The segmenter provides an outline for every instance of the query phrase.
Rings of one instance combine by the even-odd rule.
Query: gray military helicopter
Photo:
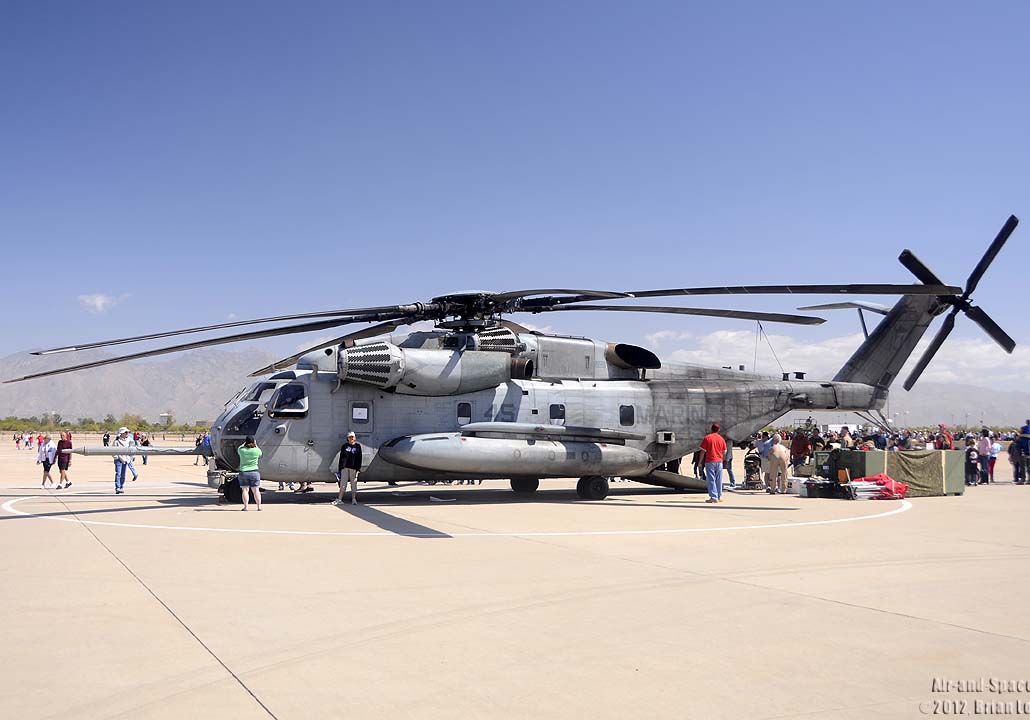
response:
[[[538,289],[504,292],[471,291],[443,295],[426,302],[260,318],[51,349],[35,353],[49,355],[258,324],[305,320],[299,323],[191,342],[24,376],[7,382],[17,382],[141,358],[245,340],[316,331],[359,323],[375,324],[316,345],[252,373],[258,379],[229,400],[211,429],[208,484],[232,488],[239,444],[250,434],[264,450],[259,469],[264,480],[331,482],[347,432],[354,431],[364,450],[363,482],[507,478],[516,493],[535,492],[541,479],[578,477],[577,492],[582,499],[604,499],[613,476],[669,487],[690,487],[693,481],[672,471],[680,458],[694,450],[715,421],[728,439],[739,444],[792,409],[856,411],[873,421],[886,401],[890,387],[933,319],[950,309],[943,325],[904,385],[910,389],[953,329],[958,312],[966,314],[1010,354],[1016,343],[969,298],[1019,221],[1010,216],[962,288],[946,285],[907,249],[898,259],[921,283],[906,285],[797,285],[682,288],[623,292],[565,289]],[[819,317],[715,309],[597,303],[602,300],[736,294],[898,294],[903,295],[831,381],[805,380],[802,373],[777,377],[688,364],[663,363],[652,351],[635,345],[533,332],[502,316],[559,312],[650,312],[802,324],[822,324]],[[397,328],[426,320],[435,322],[433,330],[391,335]],[[114,454],[110,448],[83,448],[81,454]],[[860,303],[837,303],[819,307],[876,307]]]

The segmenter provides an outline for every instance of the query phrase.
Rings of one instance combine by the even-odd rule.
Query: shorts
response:
[[[238,482],[241,487],[259,487],[260,479],[260,473],[257,471],[247,471],[245,472],[240,472],[238,476]]]
[[[44,471],[45,472],[49,472],[51,469],[53,465],[48,461],[43,459],[42,463]]]

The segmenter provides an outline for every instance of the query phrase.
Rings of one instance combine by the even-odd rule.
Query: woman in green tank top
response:
[[[256,445],[253,436],[247,436],[244,444],[237,449],[240,460],[240,469],[238,480],[242,491],[243,511],[248,511],[249,496],[252,491],[257,510],[261,511],[261,498],[259,486],[260,476],[258,469],[258,462],[263,452]]]

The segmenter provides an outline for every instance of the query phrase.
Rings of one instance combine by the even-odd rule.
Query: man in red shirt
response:
[[[719,434],[720,426],[717,422],[711,425],[711,432],[703,438],[700,447],[703,457],[704,469],[707,486],[710,497],[706,502],[711,503],[721,502],[722,487],[723,458],[726,451],[726,442]]]

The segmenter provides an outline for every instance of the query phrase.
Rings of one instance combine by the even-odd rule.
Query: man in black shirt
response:
[[[349,480],[351,487],[351,504],[357,504],[357,477],[361,468],[362,460],[361,446],[357,443],[355,432],[349,432],[347,436],[347,442],[341,447],[339,465],[337,475],[340,483],[338,498],[332,502],[335,506],[344,503],[345,488]]]

